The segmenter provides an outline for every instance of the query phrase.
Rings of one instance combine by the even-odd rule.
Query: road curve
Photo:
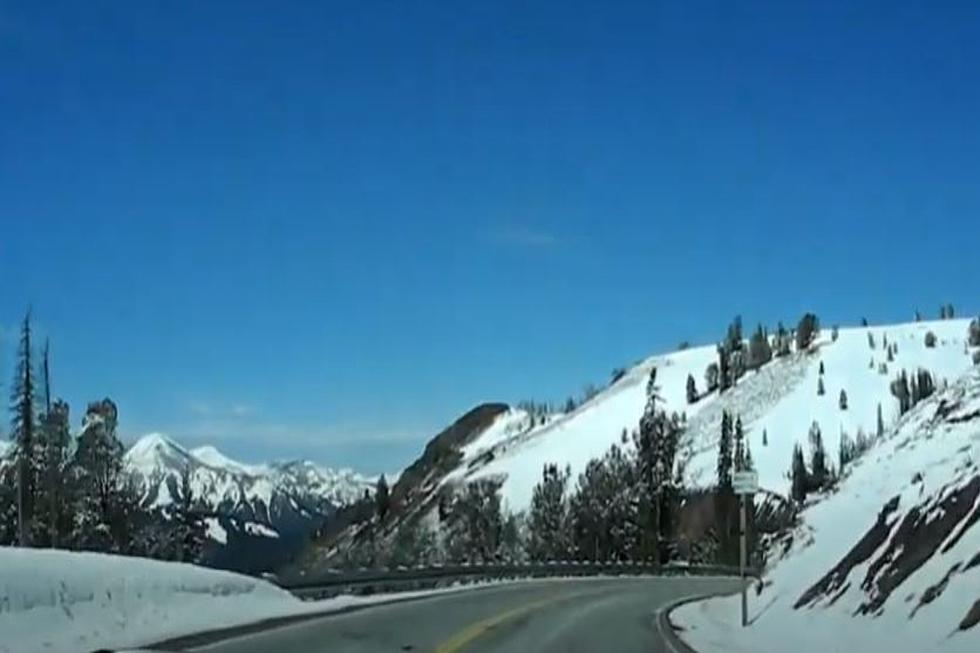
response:
[[[510,583],[371,607],[351,612],[325,616],[187,649],[204,653],[388,653],[393,652],[476,653],[531,652],[578,653],[597,651],[675,653],[658,628],[656,616],[659,609],[688,596],[737,592],[740,581],[731,578],[655,577],[651,578],[606,578],[545,580]]]

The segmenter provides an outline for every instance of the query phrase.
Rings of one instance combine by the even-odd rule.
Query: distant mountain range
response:
[[[318,466],[308,461],[288,461],[254,465],[244,464],[229,458],[211,445],[188,450],[162,434],[151,434],[143,437],[130,447],[124,458],[125,466],[141,485],[142,501],[146,507],[165,507],[180,499],[181,478],[185,472],[189,473],[193,505],[206,515],[209,539],[205,562],[213,566],[249,572],[274,569],[300,549],[313,531],[320,527],[341,507],[355,501],[373,488],[374,480],[347,469],[335,470]]]

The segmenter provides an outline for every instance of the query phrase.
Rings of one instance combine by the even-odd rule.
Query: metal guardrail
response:
[[[372,569],[311,575],[296,579],[283,580],[278,584],[300,598],[312,600],[326,598],[340,594],[367,594],[439,587],[459,582],[467,583],[515,578],[540,578],[560,576],[598,576],[602,575],[621,576],[674,576],[678,575],[721,576],[739,576],[739,568],[717,565],[656,564],[637,562],[602,562],[554,561],[541,563],[515,564],[472,564],[390,569]],[[758,576],[756,570],[748,570],[748,576]]]

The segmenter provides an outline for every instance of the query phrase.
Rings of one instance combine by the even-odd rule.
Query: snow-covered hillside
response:
[[[802,512],[802,522],[783,556],[767,569],[765,590],[751,599],[751,628],[738,628],[739,603],[737,597],[716,599],[677,610],[674,621],[685,629],[685,638],[701,653],[726,651],[762,653],[791,650],[801,653],[862,650],[971,652],[980,649],[980,523],[980,370],[972,370],[950,386],[914,408],[875,446],[856,462],[835,493],[821,498]]]
[[[827,450],[835,454],[842,430],[854,438],[859,428],[872,435],[877,427],[877,408],[880,403],[886,427],[895,423],[899,402],[890,394],[889,383],[903,368],[911,374],[921,367],[931,372],[939,389],[973,367],[966,345],[969,320],[946,320],[840,329],[836,342],[825,325],[810,354],[796,353],[775,360],[739,379],[738,385],[721,395],[710,393],[694,404],[686,403],[686,378],[691,373],[703,394],[705,367],[718,359],[714,345],[651,357],[629,370],[620,380],[571,413],[551,420],[545,425],[528,429],[528,415],[513,408],[464,449],[464,461],[444,482],[493,476],[503,479],[502,496],[510,510],[526,509],[532,492],[546,463],[570,466],[573,476],[620,439],[622,431],[636,429],[646,401],[646,385],[652,367],[656,366],[658,390],[668,410],[686,413],[688,423],[681,449],[689,483],[696,485],[713,484],[722,410],[740,414],[763,488],[788,494],[787,472],[794,443],[806,444],[807,431],[814,420],[820,424]],[[893,362],[888,362],[883,340],[898,346]],[[925,334],[932,330],[938,339],[934,348],[925,347]],[[838,403],[841,389],[847,393],[847,410],[841,410]],[[822,361],[825,395],[817,396]],[[869,343],[869,333],[876,343],[873,349]],[[761,442],[765,430],[767,445]]]

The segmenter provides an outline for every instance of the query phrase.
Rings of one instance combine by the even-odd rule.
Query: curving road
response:
[[[213,653],[320,653],[324,652],[379,653],[383,652],[488,653],[540,652],[571,653],[601,651],[660,653],[681,653],[665,639],[658,626],[657,613],[663,607],[689,596],[736,592],[740,587],[738,579],[665,577],[659,578],[605,578],[528,581],[444,594],[310,619],[205,645],[183,649]]]

